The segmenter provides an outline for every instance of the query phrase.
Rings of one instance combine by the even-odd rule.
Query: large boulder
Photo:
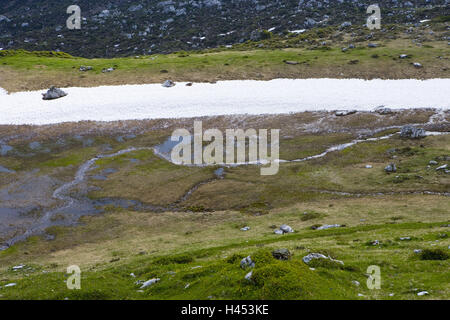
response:
[[[43,96],[43,100],[50,100],[57,99],[62,97],[67,96],[67,93],[56,87],[52,86],[47,92],[42,94]]]
[[[422,138],[426,136],[426,133],[424,129],[422,128],[416,128],[412,126],[408,125],[403,127],[402,127],[401,131],[400,136],[404,138],[415,139],[417,139]]]

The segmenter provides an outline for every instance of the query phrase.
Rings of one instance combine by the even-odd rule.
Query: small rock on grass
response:
[[[272,255],[275,259],[280,260],[288,260],[291,258],[291,254],[289,250],[287,249],[277,249],[272,252]]]
[[[140,288],[141,289],[147,288],[148,287],[160,281],[159,277],[154,279],[149,280],[145,282],[144,282]]]
[[[280,226],[280,230],[284,232],[285,233],[292,233],[295,231],[288,225],[284,224]]]
[[[344,262],[339,260],[332,259],[331,257],[326,257],[325,255],[318,253],[310,253],[302,259],[304,263],[309,264],[312,260],[317,259],[324,259],[329,260],[333,262],[340,263],[338,264],[344,265]]]
[[[397,170],[396,165],[393,163],[389,164],[388,166],[386,166],[384,170],[386,171],[384,172],[391,173],[396,172]]]
[[[250,271],[250,272],[246,274],[245,279],[249,281],[251,281],[251,276],[252,278],[253,271]]]
[[[337,228],[342,227],[342,226],[338,224],[335,224],[331,225],[324,225],[317,228],[316,230],[324,230],[333,228]]]
[[[335,112],[335,115],[338,116],[345,116],[349,115],[354,114],[358,111],[356,110],[339,110]]]
[[[247,226],[240,229],[242,231],[249,231],[250,229],[251,228]]]
[[[419,296],[429,295],[429,292],[425,291],[422,291],[416,294]]]
[[[247,257],[241,260],[240,264],[241,268],[245,269],[245,268],[249,267],[251,268],[255,267],[255,263],[252,261],[251,256],[247,256]]]
[[[414,139],[418,139],[422,138],[426,136],[426,131],[422,128],[416,128],[412,126],[408,125],[402,127],[400,134],[401,137],[404,138]]]

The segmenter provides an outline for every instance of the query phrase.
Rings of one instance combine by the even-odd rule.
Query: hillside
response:
[[[90,57],[109,57],[163,53],[185,50],[195,50],[260,40],[270,36],[288,36],[291,31],[320,27],[350,25],[360,26],[366,23],[367,16],[366,9],[374,1],[364,0],[345,0],[339,1],[317,0],[226,0],[172,0],[164,1],[152,0],[148,1],[100,0],[96,1],[80,0],[46,0],[36,1],[15,0],[0,2],[0,48],[6,49],[47,50],[60,50],[77,56]],[[415,26],[422,20],[448,16],[450,9],[448,0],[414,0],[408,1],[384,0],[379,2],[382,12],[382,23]],[[81,30],[66,30],[66,21],[69,16],[66,12],[67,7],[75,3],[81,7],[83,20]]]

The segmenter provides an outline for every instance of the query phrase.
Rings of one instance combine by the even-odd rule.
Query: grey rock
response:
[[[446,164],[441,166],[440,165],[437,169],[436,167],[436,171],[444,170],[448,168],[448,165]]]
[[[91,66],[80,66],[79,70],[82,72],[84,72],[92,70],[94,68]]]
[[[285,224],[284,224],[280,226],[280,230],[284,232],[282,233],[293,233],[294,231],[291,227]]]
[[[312,260],[317,259],[324,259],[332,261],[342,265],[344,265],[343,261],[333,259],[322,254],[318,253],[310,253],[302,259],[304,263],[309,264]]]
[[[109,73],[114,71],[116,69],[112,67],[108,67],[110,68],[106,68],[102,69],[102,73]]]
[[[67,96],[67,93],[56,87],[52,86],[46,93],[42,94],[43,96],[43,100],[52,100],[60,98]]]
[[[426,136],[426,131],[422,128],[416,128],[412,126],[408,125],[403,127],[402,128],[400,134],[401,137],[406,138],[413,139],[417,139],[422,138]]]
[[[375,112],[381,115],[387,115],[392,114],[395,112],[391,109],[383,106],[381,106],[377,108],[376,107]]]
[[[429,165],[438,165],[438,162],[434,160],[431,160],[429,163]]]
[[[288,260],[291,258],[291,254],[289,250],[287,249],[277,249],[273,251],[272,254],[273,257],[278,260]]]
[[[335,112],[335,115],[338,116],[345,116],[349,115],[354,114],[358,111],[356,110],[339,110]]]
[[[274,230],[274,233],[280,235],[284,234],[284,232],[282,230],[278,229]]]
[[[163,87],[168,88],[174,87],[176,85],[175,82],[174,82],[171,80],[166,80],[162,85]]]
[[[324,230],[334,228],[338,228],[342,226],[338,224],[334,224],[332,225],[324,225],[317,228],[316,230]]]
[[[249,267],[252,268],[256,265],[255,264],[252,260],[250,256],[247,257],[241,260],[240,264],[241,268],[245,269],[245,268]]]
[[[384,172],[391,173],[396,172],[397,170],[396,165],[393,163],[389,164],[388,166],[386,166],[384,170],[386,171]]]
[[[249,281],[251,281],[251,276],[252,278],[253,271],[250,271],[250,272],[246,274],[245,279]]]
[[[152,285],[160,281],[159,277],[154,279],[149,280],[145,282],[144,282],[140,288],[141,289],[143,289]]]

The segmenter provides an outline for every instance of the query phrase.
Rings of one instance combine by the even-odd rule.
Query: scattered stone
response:
[[[376,107],[375,112],[381,115],[387,115],[392,114],[395,112],[391,109],[383,106],[381,106],[377,108]]]
[[[132,278],[136,278],[135,274],[134,273],[130,273],[130,275]]]
[[[285,233],[282,231],[283,230],[278,229],[274,230],[274,233],[278,235],[282,235]]]
[[[419,296],[429,295],[429,292],[425,291],[422,291],[416,294]]]
[[[26,265],[18,265],[11,268],[13,269],[11,270],[15,271],[23,269],[25,266]]]
[[[418,68],[422,68],[423,67],[422,64],[418,63],[419,62],[415,62],[413,63],[414,67]]]
[[[140,288],[141,289],[143,289],[152,285],[160,281],[160,279],[158,278],[154,278],[156,279],[152,279],[145,282],[143,284]]]
[[[10,284],[6,284],[4,287],[4,288],[16,286],[18,284],[14,283],[8,283]]]
[[[280,260],[288,260],[291,258],[291,254],[289,250],[287,249],[277,249],[272,252],[272,255],[275,259]]]
[[[398,57],[401,59],[405,59],[408,58],[408,55],[406,54],[402,54]]]
[[[400,239],[400,241],[410,241],[411,239],[411,237],[402,237],[398,239]]]
[[[52,100],[64,97],[65,96],[67,96],[67,93],[56,87],[52,86],[47,92],[42,94],[43,96],[43,100]]]
[[[360,282],[359,282],[355,280],[353,280],[352,283],[356,286],[360,286]]]
[[[378,47],[378,44],[374,43],[368,43],[368,47],[370,48],[374,48]]]
[[[106,68],[102,69],[102,73],[109,73],[115,71],[115,68],[113,67],[108,67],[110,68]]]
[[[242,231],[249,231],[250,229],[251,228],[247,226],[240,229]]]
[[[332,225],[324,225],[317,228],[315,229],[318,230],[324,230],[333,228],[337,228],[342,227],[342,226],[338,224],[334,224]]]
[[[284,224],[280,226],[280,230],[284,233],[293,233],[294,231],[291,227],[285,224]]]
[[[291,65],[296,65],[300,63],[298,61],[284,60],[282,61],[285,63]]]
[[[245,279],[249,281],[251,281],[251,276],[252,278],[253,271],[250,271],[250,272],[246,274]]]
[[[241,260],[240,264],[241,268],[245,269],[245,268],[249,267],[252,268],[256,265],[255,264],[252,260],[250,256],[247,257]]]
[[[417,139],[422,138],[426,136],[426,133],[424,129],[422,128],[416,128],[412,126],[408,125],[401,128],[400,136],[404,138]]]
[[[436,168],[436,171],[444,170],[448,168],[448,165],[446,164],[441,166],[440,166]]]
[[[84,72],[88,71],[93,70],[93,67],[91,66],[80,66],[79,70],[82,72]]]
[[[375,240],[371,242],[371,245],[376,246],[376,245],[380,245],[380,241],[379,240]]]
[[[190,268],[192,269],[190,270],[193,270],[202,268],[202,266],[195,266]]]
[[[438,165],[438,162],[434,160],[431,160],[429,163],[429,165]]]
[[[324,259],[328,260],[344,265],[343,261],[333,259],[330,257],[326,257],[325,255],[318,253],[310,253],[302,259],[304,263],[309,264],[312,260],[317,259]]]
[[[174,82],[171,80],[166,80],[162,85],[163,87],[168,88],[174,87],[176,85],[175,82]]]
[[[335,112],[335,115],[338,116],[345,116],[349,115],[354,114],[358,111],[356,110],[339,110]]]
[[[386,171],[384,172],[391,173],[396,172],[397,170],[396,165],[393,163],[389,164],[388,166],[386,166],[384,170]]]
[[[374,167],[371,165],[366,165],[365,168],[367,169],[371,169]]]
[[[191,82],[187,83],[186,82],[186,86],[190,87],[193,86],[193,83]]]

